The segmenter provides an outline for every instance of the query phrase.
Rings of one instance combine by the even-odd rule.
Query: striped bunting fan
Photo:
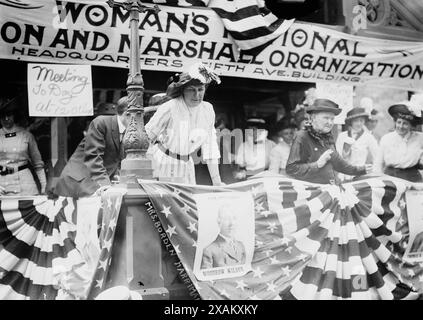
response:
[[[292,24],[294,20],[279,19],[266,7],[264,0],[149,0],[143,2],[174,6],[205,6],[214,10],[222,20],[225,27],[241,51],[248,54],[255,55],[261,52],[268,45],[284,33]]]
[[[56,200],[48,199],[44,196],[24,197],[0,197],[0,300],[21,300],[86,299],[89,293],[94,294],[99,292],[89,287],[95,281],[105,277],[107,268],[103,269],[104,260],[109,263],[108,246],[105,242],[113,242],[113,235],[110,230],[114,231],[113,224],[120,210],[120,206],[123,194],[118,191],[104,194],[102,201],[99,197],[84,198],[77,200],[70,198],[60,197]],[[102,229],[98,229],[97,219],[103,219]]]
[[[416,299],[423,290],[423,265],[406,263],[402,258],[408,242],[408,227],[405,203],[405,192],[409,186],[402,180],[393,178],[369,179],[345,184],[341,187],[329,185],[317,185],[285,178],[265,177],[222,187],[191,186],[157,182],[141,183],[150,196],[158,217],[181,263],[202,299],[404,299]],[[215,194],[220,192],[244,192],[252,195],[254,202],[254,251],[251,264],[251,270],[242,276],[216,280],[200,281],[193,272],[198,241],[199,213],[195,198],[202,194]]]

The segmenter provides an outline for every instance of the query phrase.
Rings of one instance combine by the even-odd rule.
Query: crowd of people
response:
[[[213,105],[203,99],[210,83],[220,83],[220,78],[202,63],[193,65],[189,70],[169,78],[167,91],[152,98],[146,110],[145,128],[150,144],[147,154],[152,160],[154,176],[157,180],[193,184],[211,184],[218,186],[244,180],[264,172],[274,175],[281,175],[310,182],[336,184],[353,180],[358,176],[387,174],[413,182],[423,182],[419,169],[423,169],[423,134],[416,129],[421,123],[421,105],[412,99],[391,105],[387,110],[394,120],[394,129],[379,140],[373,132],[377,123],[376,110],[370,110],[362,105],[354,107],[346,114],[344,130],[334,138],[334,119],[341,111],[341,106],[326,98],[305,99],[301,108],[279,120],[271,131],[263,118],[253,117],[246,119],[244,129],[228,130],[227,117],[221,114],[216,116]],[[122,142],[128,122],[128,100],[125,95],[116,103],[103,103],[97,107],[99,115],[83,124],[81,128],[81,140],[56,183],[48,191],[44,166],[34,135],[20,125],[16,114],[20,107],[15,99],[2,101],[0,108],[0,194],[5,195],[31,195],[49,193],[53,195],[80,197],[98,194],[107,189],[119,176],[120,162],[125,157]],[[201,164],[208,168],[205,174],[199,174]]]

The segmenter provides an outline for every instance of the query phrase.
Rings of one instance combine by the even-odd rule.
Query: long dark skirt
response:
[[[404,169],[389,167],[388,166],[385,170],[385,174],[407,180],[411,182],[423,182],[423,180],[422,176],[417,168],[415,167],[408,168]]]

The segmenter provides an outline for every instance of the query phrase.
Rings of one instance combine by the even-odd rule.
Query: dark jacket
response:
[[[221,236],[219,234],[216,239],[209,245],[204,249],[203,254],[201,265],[201,269],[213,268],[220,267],[238,265],[246,263],[246,254],[244,244],[240,241],[233,239],[233,246]]]
[[[73,197],[77,198],[91,195],[101,186],[110,184],[113,176],[119,173],[120,162],[123,156],[120,149],[119,130],[117,116],[99,116],[90,123],[89,128],[85,137],[80,143],[63,170],[52,192],[57,195]]]
[[[361,175],[366,173],[364,166],[352,166],[341,157],[335,149],[333,142],[326,142],[315,138],[306,130],[300,130],[297,134],[293,142],[286,167],[286,173],[296,179],[304,180],[310,182],[323,184],[340,182],[336,176],[336,172],[339,172],[350,175]],[[317,161],[322,154],[328,149],[332,149],[333,151],[331,158],[324,167],[320,168],[317,167]]]

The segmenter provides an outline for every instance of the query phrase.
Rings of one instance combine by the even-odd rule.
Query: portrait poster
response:
[[[423,191],[410,190],[406,192],[407,213],[409,229],[409,241],[404,256],[404,260],[411,262],[423,262]]]
[[[254,202],[251,194],[240,192],[226,192],[222,193],[208,193],[195,195],[195,200],[197,205],[199,218],[198,238],[193,271],[197,279],[201,281],[209,281],[237,277],[244,275],[251,270],[251,263],[254,252],[255,230]]]
[[[75,65],[53,64],[34,64],[30,63],[28,66],[28,91],[29,115],[36,117],[65,117],[88,116],[93,115],[93,104],[91,70],[91,65]]]

